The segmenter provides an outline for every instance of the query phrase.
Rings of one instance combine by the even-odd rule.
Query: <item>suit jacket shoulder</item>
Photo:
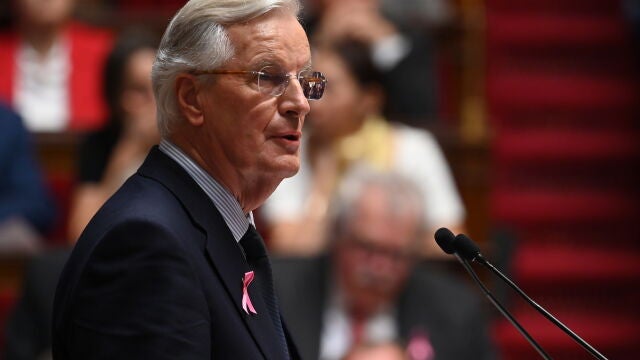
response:
[[[171,353],[178,350],[187,358],[209,355],[209,316],[207,303],[201,288],[196,254],[198,247],[204,250],[205,234],[194,227],[181,204],[170,191],[155,180],[136,174],[106,203],[91,221],[78,241],[65,267],[58,286],[54,308],[53,358],[90,359],[101,357],[110,358],[168,358]],[[139,337],[148,337],[146,346],[139,346]]]
[[[240,249],[213,203],[180,166],[155,148],[143,165],[103,207],[91,221],[79,239],[63,272],[57,290],[54,308],[54,359],[86,359],[107,358],[128,359],[151,358],[155,359],[260,358],[278,359],[283,357],[266,305],[257,296],[251,297],[259,314],[250,316],[242,310],[242,276],[249,269]]]

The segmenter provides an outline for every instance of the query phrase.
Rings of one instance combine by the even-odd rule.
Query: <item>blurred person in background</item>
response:
[[[55,218],[54,206],[43,181],[42,175],[34,156],[34,150],[30,135],[22,122],[21,118],[7,106],[0,103],[0,253],[4,254],[18,252],[32,253],[40,248],[42,237],[46,235],[53,225]]]
[[[84,131],[98,128],[105,119],[105,107],[101,93],[101,71],[105,57],[112,45],[112,35],[108,31],[87,26],[71,20],[75,4],[75,0],[14,0],[12,9],[15,14],[12,28],[0,35],[0,100],[7,102],[21,115],[28,129],[37,132]]]
[[[69,221],[69,240],[75,241],[91,218],[102,205],[142,163],[150,148],[160,140],[157,127],[156,104],[153,94],[150,74],[156,52],[157,42],[151,35],[139,30],[129,30],[121,36],[107,60],[104,73],[104,92],[109,110],[109,116],[106,126],[102,129],[88,134],[81,143],[78,152],[79,161],[78,168],[78,184],[73,196]]]
[[[426,209],[418,187],[410,180],[396,173],[376,171],[364,166],[358,166],[347,174],[332,202],[331,219],[327,236],[332,244],[328,255],[311,258],[285,258],[274,260],[273,266],[277,289],[283,308],[283,315],[289,326],[303,358],[314,359],[340,359],[358,346],[398,342],[406,346],[408,353],[421,360],[444,359],[493,359],[493,349],[489,339],[488,325],[481,310],[481,303],[459,280],[437,272],[424,264],[418,263],[417,250],[423,238],[423,213]]]
[[[434,28],[442,26],[450,17],[450,11],[446,1],[435,0],[426,6],[409,1],[352,0],[317,0],[308,2],[309,9],[305,11],[305,24],[312,43],[335,42],[345,38],[352,38],[364,43],[369,47],[372,61],[382,76],[381,80],[387,91],[387,100],[383,109],[386,116],[415,126],[424,127],[436,123],[439,119],[435,46],[433,40]]]
[[[261,209],[261,215],[271,227],[270,245],[274,252],[291,255],[315,255],[326,248],[326,214],[331,196],[345,171],[358,162],[365,162],[379,169],[398,171],[410,178],[421,187],[425,211],[424,224],[428,230],[418,251],[428,256],[438,256],[443,253],[435,247],[431,234],[438,228],[445,226],[458,233],[463,230],[464,208],[448,166],[436,140],[429,132],[397,123],[389,123],[381,114],[386,95],[385,89],[381,83],[381,75],[370,59],[368,45],[355,40],[343,39],[342,41],[314,48],[314,64],[322,71],[333,74],[323,102],[311,104],[313,111],[307,124],[309,137],[304,139],[301,150],[302,164],[299,173],[294,177],[284,180]]]
[[[80,147],[80,171],[81,181],[75,193],[70,222],[70,239],[73,244],[88,221],[109,196],[132,174],[142,162],[152,144],[158,141],[155,101],[151,87],[151,69],[155,56],[157,44],[154,38],[140,31],[129,31],[123,33],[111,52],[104,69],[105,96],[110,109],[109,123],[104,129],[88,135]],[[56,249],[36,257],[27,265],[20,297],[8,321],[6,332],[6,360],[32,360],[51,358],[51,325],[53,301],[58,278],[70,253],[70,249]]]

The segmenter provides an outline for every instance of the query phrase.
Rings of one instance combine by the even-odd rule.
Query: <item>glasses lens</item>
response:
[[[261,69],[258,73],[258,88],[260,92],[266,95],[276,96],[280,96],[284,91],[288,82],[289,78],[286,74],[280,71],[276,67],[268,66]]]
[[[326,85],[327,81],[325,77],[321,72],[311,71],[302,71],[299,76],[299,80],[303,90],[304,95],[307,99],[312,100],[319,100],[323,95]]]

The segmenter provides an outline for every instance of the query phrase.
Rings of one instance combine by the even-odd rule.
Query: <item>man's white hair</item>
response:
[[[175,15],[168,26],[162,38],[152,70],[153,89],[157,102],[158,127],[162,137],[167,137],[170,133],[174,122],[182,119],[177,102],[175,88],[175,80],[180,73],[196,70],[207,70],[219,67],[231,59],[234,54],[234,48],[229,39],[226,28],[231,25],[246,22],[276,9],[285,9],[297,17],[300,11],[300,4],[298,0],[189,0]]]

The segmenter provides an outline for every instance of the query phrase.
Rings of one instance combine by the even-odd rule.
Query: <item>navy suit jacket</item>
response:
[[[249,315],[241,308],[243,276],[249,269],[241,249],[210,199],[179,165],[155,147],[140,168],[97,213],[78,240],[59,280],[54,304],[53,325],[53,358],[59,359],[281,359],[285,357],[264,301],[249,286],[249,293],[258,315]],[[287,331],[289,350],[293,358],[298,358],[297,352]]]

